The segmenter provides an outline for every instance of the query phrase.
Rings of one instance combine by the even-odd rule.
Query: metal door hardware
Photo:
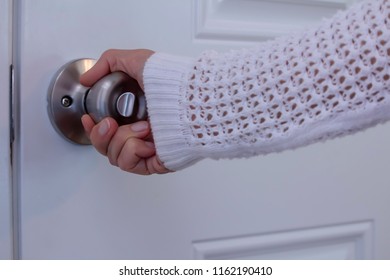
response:
[[[92,59],[79,59],[68,63],[61,67],[52,79],[48,94],[48,109],[49,117],[53,126],[59,134],[69,141],[78,144],[87,145],[91,144],[81,124],[81,116],[88,113],[96,123],[107,117],[112,117],[121,125],[129,124],[138,121],[147,119],[147,115],[146,102],[144,93],[136,81],[123,72],[114,72],[104,77],[97,82],[90,88],[83,86],[79,81],[81,75],[87,71],[94,65],[96,61]]]

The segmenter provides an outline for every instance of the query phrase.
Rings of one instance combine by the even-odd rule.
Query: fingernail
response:
[[[81,122],[85,130],[86,127],[85,124],[85,116],[84,114],[81,118]]]
[[[137,132],[141,132],[147,129],[148,129],[148,123],[146,121],[143,121],[135,123],[131,126],[132,131]]]
[[[110,127],[110,123],[109,120],[106,119],[102,121],[99,126],[98,131],[101,136],[104,136],[108,131]]]

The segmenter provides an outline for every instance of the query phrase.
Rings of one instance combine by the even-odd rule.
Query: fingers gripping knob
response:
[[[123,72],[114,72],[97,81],[89,91],[86,97],[85,102],[86,109],[95,122],[99,122],[106,117],[113,117],[120,125],[129,124],[137,121],[146,119],[146,109],[142,107],[146,105],[143,101],[145,95],[136,81]]]
[[[146,101],[144,93],[136,81],[123,72],[113,72],[97,81],[90,89],[80,84],[79,80],[81,75],[87,71],[94,65],[96,61],[92,59],[79,59],[68,63],[61,67],[55,75],[49,88],[48,97],[48,113],[53,126],[60,135],[73,143],[86,145],[91,144],[84,130],[80,118],[85,114],[89,114],[96,123],[107,117],[112,117],[121,125],[130,124],[138,121],[147,119]]]

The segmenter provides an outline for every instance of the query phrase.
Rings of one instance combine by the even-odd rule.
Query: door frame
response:
[[[12,165],[11,156],[12,158],[11,147],[11,103],[11,89],[12,47],[12,24],[13,4],[13,0],[0,0],[0,89],[0,259],[14,259],[13,216]]]

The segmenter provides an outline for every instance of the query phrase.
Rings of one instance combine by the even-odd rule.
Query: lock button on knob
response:
[[[133,113],[133,111],[135,103],[135,98],[136,98],[134,94],[130,92],[126,92],[119,96],[116,103],[116,107],[119,114],[124,117],[130,117]]]

